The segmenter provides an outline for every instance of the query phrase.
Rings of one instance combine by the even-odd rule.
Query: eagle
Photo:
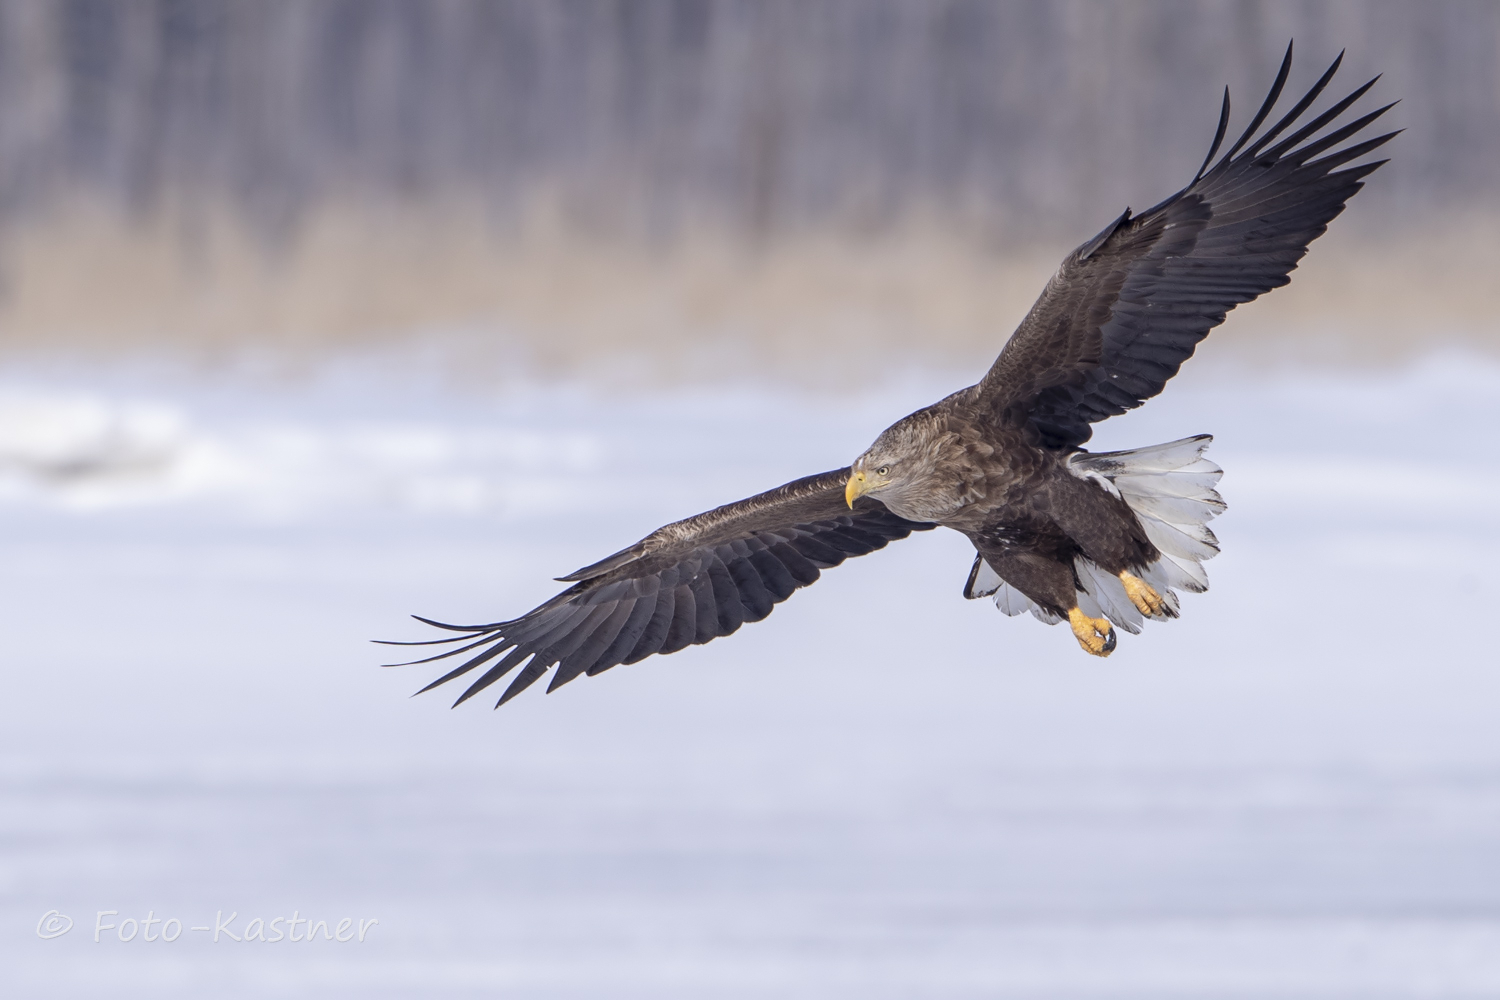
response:
[[[1389,141],[1398,130],[1346,144],[1395,104],[1344,122],[1340,117],[1380,79],[1375,77],[1310,120],[1303,117],[1339,69],[1343,53],[1285,115],[1261,132],[1286,83],[1293,55],[1290,44],[1272,86],[1246,130],[1215,163],[1231,114],[1227,87],[1210,151],[1187,187],[1142,213],[1125,212],[1067,256],[981,380],[895,422],[847,467],[811,476],[670,524],[612,555],[558,579],[572,586],[518,618],[473,626],[418,620],[457,635],[396,645],[455,645],[405,666],[473,654],[421,690],[426,691],[484,667],[455,703],[455,707],[517,670],[496,708],[555,668],[548,692],[576,678],[730,635],[848,559],[937,526],[962,532],[976,549],[963,596],[990,597],[1009,616],[1028,612],[1049,625],[1065,621],[1082,650],[1102,658],[1116,649],[1117,629],[1137,634],[1146,618],[1162,622],[1179,616],[1179,592],[1204,592],[1209,584],[1201,564],[1219,551],[1208,522],[1226,506],[1215,489],[1221,470],[1204,457],[1209,435],[1125,451],[1089,453],[1092,424],[1134,408],[1160,392],[1200,342],[1236,306],[1282,285],[1315,239],[1385,159],[1347,166]]]

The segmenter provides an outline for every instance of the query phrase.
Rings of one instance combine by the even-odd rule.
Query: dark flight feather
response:
[[[816,581],[821,571],[934,525],[901,519],[872,498],[862,498],[851,511],[843,497],[848,468],[796,481],[754,497],[664,527],[633,546],[562,578],[575,585],[516,620],[471,626],[429,623],[465,634],[449,641],[472,640],[457,648],[412,663],[427,663],[488,647],[421,690],[427,690],[457,678],[509,651],[463,693],[454,706],[473,696],[531,657],[497,704],[503,704],[557,665],[549,692],[585,673],[590,675],[658,653],[668,653],[736,631],[743,623],[761,620],[793,592]]]
[[[1295,123],[1328,84],[1340,64],[1342,54],[1286,116],[1255,138],[1281,93],[1292,59],[1290,45],[1275,83],[1247,129],[1218,163],[1180,192],[1139,216],[1126,216],[1068,257],[979,386],[980,398],[1002,419],[1023,421],[1041,446],[1075,448],[1090,439],[1093,423],[1131,409],[1160,392],[1204,336],[1236,306],[1284,284],[1313,239],[1322,234],[1379,162],[1336,172],[1338,167],[1379,147],[1397,133],[1386,133],[1320,159],[1315,157],[1362,130],[1389,110],[1389,104],[1315,139],[1375,83],[1364,84],[1268,150],[1267,146]],[[1208,160],[1222,139],[1217,135]]]

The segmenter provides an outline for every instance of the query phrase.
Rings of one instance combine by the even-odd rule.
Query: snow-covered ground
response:
[[[4,996],[614,997],[1472,997],[1500,995],[1500,655],[1496,654],[1499,367],[1473,358],[1444,358],[1396,374],[1268,376],[1190,368],[1160,400],[1101,429],[1101,450],[1213,431],[1227,501],[1209,595],[1185,597],[1183,619],[1125,637],[1107,662],[1083,656],[1068,633],[959,597],[971,558],[962,537],[935,531],[846,565],[732,638],[577,681],[549,697],[538,687],[495,713],[482,698],[449,712],[458,687],[407,699],[435,670],[376,668],[389,654],[367,638],[429,638],[407,612],[467,621],[512,616],[554,592],[550,579],[627,544],[661,523],[848,460],[888,421],[962,383],[926,375],[853,397],[736,387],[635,393],[571,386],[443,389],[393,374],[347,373],[281,387],[252,379],[10,369],[0,374],[0,973]],[[355,940],[232,941],[255,929],[306,936],[293,911]]]

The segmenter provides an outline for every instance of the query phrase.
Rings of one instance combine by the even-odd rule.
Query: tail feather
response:
[[[1183,526],[1166,522],[1133,506],[1149,540],[1163,553],[1186,560],[1199,561],[1209,559],[1218,553],[1217,539],[1203,527],[1201,533],[1194,529],[1202,526]]]
[[[1121,497],[1139,514],[1148,515],[1198,540],[1207,542],[1213,535],[1205,523],[1206,516],[1213,517],[1219,510],[1208,513],[1204,509],[1213,506],[1194,496],[1184,496],[1168,494],[1140,494],[1121,489]],[[1167,478],[1167,474],[1159,474],[1159,478]]]
[[[1069,467],[1076,475],[1106,480],[1135,513],[1152,544],[1162,553],[1160,559],[1146,567],[1141,577],[1161,595],[1171,611],[1158,617],[1175,617],[1179,604],[1175,591],[1204,592],[1209,582],[1201,563],[1219,553],[1218,541],[1207,522],[1225,509],[1225,503],[1215,488],[1223,471],[1203,455],[1213,438],[1204,434],[1172,442],[1131,450],[1099,454],[1077,453],[1069,458]],[[1115,624],[1125,628],[1123,621],[1108,615]]]
[[[1143,579],[1155,589],[1164,594],[1179,590],[1194,593],[1205,593],[1209,587],[1206,572],[1198,561],[1164,553],[1161,559],[1147,567],[1142,575]]]
[[[1012,617],[1028,612],[1045,624],[1054,625],[1062,621],[1061,617],[1041,607],[1009,584],[1002,584],[994,594],[994,600],[998,609]]]
[[[982,556],[976,552],[975,561],[964,590],[964,598],[973,599],[992,596],[997,608],[1007,615],[1013,617],[1029,612],[1046,624],[1055,624],[1063,620],[1058,616],[1046,611],[1000,577]]]
[[[1101,569],[1089,560],[1080,558],[1075,560],[1075,573],[1083,587],[1077,594],[1080,609],[1091,617],[1106,617],[1118,627],[1133,634],[1139,634],[1144,620],[1141,613],[1130,600],[1119,578]]]

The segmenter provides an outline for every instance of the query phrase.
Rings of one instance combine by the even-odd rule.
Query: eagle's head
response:
[[[894,473],[899,469],[899,464],[895,458],[881,453],[872,448],[855,460],[851,467],[850,476],[846,484],[846,501],[852,509],[855,500],[866,494],[880,495],[892,486]]]
[[[929,411],[923,410],[906,418],[886,430],[872,445],[852,463],[845,493],[847,503],[852,508],[855,500],[864,495],[874,496],[899,515],[918,520],[931,520],[953,506],[955,498],[947,496],[946,478],[940,471],[951,462],[945,447],[953,437]]]

